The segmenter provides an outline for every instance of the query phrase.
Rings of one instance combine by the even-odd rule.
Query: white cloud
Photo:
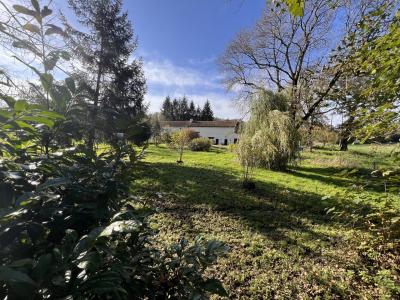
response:
[[[186,87],[190,87],[201,86],[209,88],[219,88],[220,86],[216,78],[210,77],[204,74],[193,69],[177,66],[173,64],[168,60],[158,61],[146,60],[148,61],[144,61],[144,70],[147,81],[151,84],[156,84],[164,86]]]
[[[209,56],[211,57],[201,58],[192,58],[187,61],[192,65],[196,66],[197,65],[203,65],[210,64],[215,62],[217,58],[216,56]]]
[[[168,94],[171,98],[186,96],[189,100],[193,100],[196,106],[198,105],[203,106],[206,100],[209,100],[213,109],[215,116],[222,118],[242,118],[242,114],[240,107],[235,100],[235,94],[225,92],[221,83],[221,76],[213,72],[203,72],[193,67],[184,67],[178,66],[167,60],[156,60],[146,57],[144,60],[144,69],[145,75],[149,88],[148,92],[144,98],[149,105],[149,112],[159,112],[162,104]],[[192,63],[202,64],[202,61],[192,61]]]

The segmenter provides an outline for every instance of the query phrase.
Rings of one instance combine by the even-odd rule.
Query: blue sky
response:
[[[185,95],[201,107],[206,100],[210,100],[215,116],[225,118],[239,118],[243,115],[234,100],[236,95],[227,92],[221,81],[221,75],[218,70],[217,60],[223,53],[228,44],[240,30],[254,25],[261,15],[267,0],[124,0],[124,9],[127,10],[139,43],[135,56],[142,57],[148,88],[145,98],[149,105],[149,112],[159,111],[163,100],[166,96],[179,97]],[[0,52],[0,66],[14,72],[16,76],[23,77],[29,75],[23,67],[19,67],[7,52]],[[74,23],[71,12],[67,8],[67,0],[41,0],[43,6],[52,1],[55,10],[61,9],[70,21]],[[29,0],[2,0],[10,6],[17,3],[29,3]]]
[[[177,96],[185,95],[196,103],[201,105],[208,99],[211,103],[216,116],[226,118],[235,118],[241,116],[240,110],[236,109],[237,105],[234,101],[234,95],[226,92],[224,87],[221,83],[221,77],[218,71],[217,59],[223,53],[226,46],[241,29],[251,26],[259,19],[266,2],[266,0],[131,0],[126,0],[125,5],[139,41],[139,46],[136,54],[143,58],[145,74],[147,78],[148,88],[146,99],[150,105],[150,111],[158,111],[166,95]]]

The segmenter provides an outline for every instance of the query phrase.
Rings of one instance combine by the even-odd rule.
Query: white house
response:
[[[207,121],[197,121],[192,120],[188,121],[162,121],[161,125],[163,132],[171,133],[180,130],[184,128],[189,128],[197,132],[200,137],[205,137],[211,139],[215,145],[226,145],[235,143],[239,140],[238,131],[240,122],[237,120],[229,120]]]

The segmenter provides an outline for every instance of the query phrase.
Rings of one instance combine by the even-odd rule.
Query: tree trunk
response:
[[[180,148],[180,157],[178,162],[181,163],[182,161],[182,159],[184,147],[183,144]]]
[[[347,151],[348,149],[348,137],[342,137],[340,141],[340,151]]]
[[[312,134],[313,126],[313,122],[311,119],[308,129],[308,141],[309,151],[312,152],[313,150],[313,139]]]
[[[347,151],[348,149],[348,143],[350,139],[353,125],[354,119],[355,119],[354,116],[350,116],[346,122],[342,125],[343,127],[340,140],[340,151]]]
[[[295,125],[296,120],[296,116],[298,107],[297,101],[297,97],[296,93],[297,89],[297,83],[293,81],[290,93],[291,100],[290,101],[289,114],[291,118]]]
[[[101,43],[100,56],[96,82],[96,86],[94,98],[93,109],[91,115],[91,121],[89,134],[88,139],[88,148],[93,151],[94,149],[95,132],[96,127],[97,113],[99,103],[100,91],[101,78],[103,74],[103,47],[104,49],[103,42]]]

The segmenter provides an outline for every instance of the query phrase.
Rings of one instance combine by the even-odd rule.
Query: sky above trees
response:
[[[266,4],[266,0],[201,0],[171,0],[167,1],[151,0],[130,0],[124,2],[124,8],[127,10],[139,43],[135,55],[143,57],[145,75],[148,87],[145,99],[149,104],[149,112],[159,111],[163,100],[168,94],[172,97],[181,97],[185,95],[197,105],[202,106],[207,99],[211,102],[216,116],[224,118],[241,118],[242,113],[234,101],[235,95],[226,91],[224,86],[221,82],[222,78],[218,68],[217,60],[223,54],[226,47],[239,31],[253,26],[260,17]],[[0,66],[7,69],[14,68],[15,64],[8,54],[0,53]],[[67,16],[71,15],[67,8],[66,0],[53,0],[54,6],[62,10]],[[24,69],[22,76],[29,76]],[[12,3],[16,0],[6,0],[5,2]]]
[[[266,0],[254,0],[250,1],[236,0],[189,0],[185,1],[177,0],[166,1],[152,0],[133,0],[124,2],[139,39],[138,53],[144,57],[144,67],[149,87],[146,98],[150,103],[150,111],[157,111],[166,95],[177,97],[185,95],[201,106],[208,98],[212,104],[217,116],[229,118],[241,116],[232,101],[233,95],[226,93],[224,87],[221,83],[216,60],[223,52],[226,46],[239,30],[252,25],[260,16]]]
[[[207,99],[211,102],[217,117],[236,118],[242,115],[233,101],[234,95],[227,93],[221,83],[221,79],[217,64],[217,59],[223,52],[229,41],[242,29],[253,25],[261,15],[266,0],[253,0],[249,1],[241,0],[171,0],[167,1],[153,0],[130,0],[124,2],[124,8],[128,10],[129,18],[133,23],[133,27],[138,39],[139,45],[136,55],[143,57],[145,74],[148,86],[148,90],[145,98],[150,105],[150,112],[158,111],[166,95],[173,97],[179,97],[186,95],[189,99],[202,106]],[[53,0],[54,6],[62,10],[68,16],[66,0]],[[16,64],[12,61],[0,59],[0,66],[10,68]],[[10,57],[4,53],[0,53],[0,58]],[[5,0],[9,3],[17,3],[13,0]]]

